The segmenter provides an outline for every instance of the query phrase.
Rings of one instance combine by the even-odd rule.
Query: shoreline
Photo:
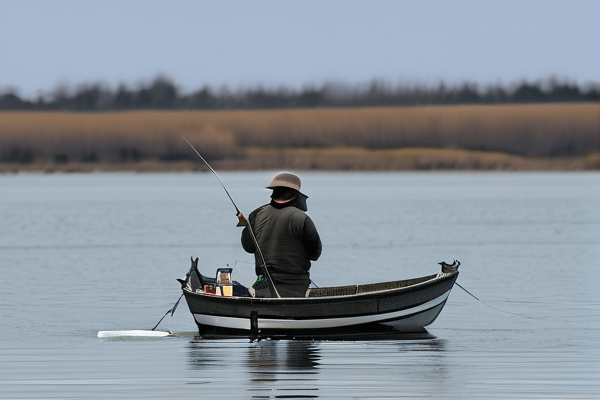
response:
[[[360,148],[286,148],[282,149],[264,148],[248,148],[243,156],[216,160],[208,160],[213,168],[223,171],[299,170],[324,171],[518,171],[600,171],[600,152],[577,158],[546,158],[518,156],[499,152],[475,151],[452,149],[410,148],[386,150],[371,150]],[[49,162],[15,163],[0,163],[0,174],[27,172],[58,173],[127,172],[151,173],[156,172],[186,172],[208,170],[200,160],[166,161],[155,159],[148,159],[134,162],[69,162],[65,163]]]
[[[0,112],[0,172],[36,171],[49,172],[134,171],[143,172],[204,170],[195,154],[181,138],[185,137],[216,169],[245,171],[264,170],[386,171],[411,170],[600,170],[600,104],[592,103],[579,104],[557,103],[553,104],[385,107],[346,109],[298,109],[247,111],[153,111],[97,113],[50,112]]]

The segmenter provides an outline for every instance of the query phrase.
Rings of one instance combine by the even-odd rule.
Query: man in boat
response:
[[[309,197],[300,192],[301,186],[300,178],[290,173],[281,173],[276,176],[267,188],[272,189],[271,202],[253,211],[247,221],[242,213],[238,214],[239,222],[238,226],[245,226],[241,239],[242,245],[245,251],[255,254],[256,265],[255,270],[257,275],[264,278],[268,286],[268,290],[256,291],[257,297],[277,297],[272,287],[271,280],[280,297],[304,297],[310,283],[310,273],[311,261],[316,261],[321,254],[322,246],[318,232],[311,218],[306,214],[307,208],[306,199]],[[253,232],[259,247],[258,252],[252,234]],[[263,256],[267,271],[263,269]],[[248,222],[252,229],[252,233],[248,228]],[[257,281],[256,286],[261,282]]]

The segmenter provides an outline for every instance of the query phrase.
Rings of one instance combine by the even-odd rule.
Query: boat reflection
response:
[[[256,342],[249,346],[245,360],[250,376],[248,380],[248,390],[253,393],[253,398],[262,398],[273,395],[277,397],[294,398],[318,398],[318,393],[319,379],[318,379],[320,355],[320,343],[311,341],[294,341],[265,340]]]
[[[291,371],[309,373],[316,373],[320,358],[318,342],[266,340],[255,342],[253,346],[249,346],[246,360],[246,364],[253,373],[261,374],[264,372],[269,373],[285,371]]]
[[[320,361],[320,342],[310,341],[276,340],[267,340],[251,341],[242,339],[224,340],[208,340],[197,337],[188,345],[188,361],[191,370],[202,371],[189,383],[199,383],[194,379],[199,378],[204,385],[216,384],[235,391],[245,391],[251,394],[253,398],[268,398],[272,396],[290,398],[317,398],[319,365]]]
[[[388,333],[371,333],[342,340],[277,340],[273,339],[251,340],[246,338],[222,339],[196,337],[189,343],[188,352],[190,369],[198,371],[189,383],[202,383],[207,389],[215,385],[229,390],[233,393],[246,393],[248,398],[327,398],[349,394],[351,389],[372,387],[374,389],[394,384],[381,377],[388,375],[404,381],[408,386],[420,382],[432,388],[441,387],[451,381],[451,372],[446,364],[447,341],[425,332],[416,334]],[[333,391],[332,382],[337,389]]]

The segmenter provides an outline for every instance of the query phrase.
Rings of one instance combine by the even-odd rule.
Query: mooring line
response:
[[[504,313],[531,319],[546,319],[542,317],[535,317],[522,314],[505,311],[492,306],[486,303],[475,296],[459,284],[456,281],[455,284],[475,299],[485,305],[497,311]]]

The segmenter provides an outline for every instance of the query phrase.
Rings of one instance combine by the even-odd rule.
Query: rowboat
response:
[[[459,262],[455,260],[453,264],[439,263],[443,266],[439,273],[418,278],[378,283],[316,288],[309,288],[305,297],[285,298],[255,298],[250,295],[247,288],[235,281],[220,280],[218,276],[223,276],[223,269],[217,270],[217,278],[210,278],[203,275],[197,269],[198,259],[192,261],[192,266],[185,278],[179,280],[190,311],[198,327],[199,335],[205,337],[227,335],[261,338],[269,337],[302,338],[334,337],[365,332],[400,332],[405,333],[426,332],[425,327],[433,323],[444,307],[458,274]]]

